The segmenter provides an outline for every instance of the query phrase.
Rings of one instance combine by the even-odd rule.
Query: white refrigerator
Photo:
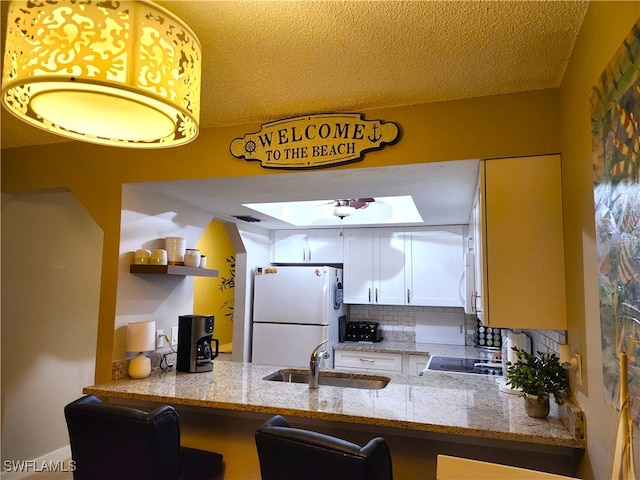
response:
[[[256,363],[308,368],[311,354],[314,348],[324,340],[329,340],[323,347],[331,356],[323,362],[326,368],[333,368],[333,345],[339,341],[339,319],[346,314],[346,308],[342,302],[342,269],[325,266],[268,266],[255,269],[253,300],[252,362]]]

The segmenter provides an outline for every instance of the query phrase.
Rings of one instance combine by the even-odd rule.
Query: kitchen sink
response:
[[[373,375],[366,375],[336,372],[323,372],[319,373],[319,386],[324,385],[351,388],[379,390],[385,388],[390,381],[389,377]],[[309,371],[301,369],[281,369],[264,377],[263,380],[292,383],[300,383],[309,384]]]

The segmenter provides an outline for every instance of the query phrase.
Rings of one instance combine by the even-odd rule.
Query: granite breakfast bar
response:
[[[343,436],[357,443],[380,434],[390,442],[397,478],[431,478],[435,473],[435,453],[445,453],[532,468],[541,468],[554,473],[573,474],[573,465],[585,447],[581,411],[573,405],[553,406],[550,417],[543,420],[530,418],[525,413],[522,399],[499,391],[496,382],[490,377],[429,372],[422,376],[388,375],[390,383],[380,391],[321,385],[318,390],[309,390],[308,385],[264,380],[265,376],[280,368],[276,366],[221,361],[215,362],[213,372],[198,373],[156,372],[142,380],[118,380],[85,388],[83,393],[91,393],[106,401],[152,407],[164,403],[174,405],[180,412],[184,443],[219,451],[225,455],[226,479],[259,478],[259,470],[253,440],[255,429],[266,419],[275,414],[285,415],[294,425]]]

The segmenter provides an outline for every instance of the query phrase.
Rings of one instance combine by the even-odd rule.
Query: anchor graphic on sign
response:
[[[377,126],[375,123],[372,127],[373,131],[373,136],[368,136],[368,140],[372,142],[376,142],[382,138],[382,135],[380,135],[376,137]]]

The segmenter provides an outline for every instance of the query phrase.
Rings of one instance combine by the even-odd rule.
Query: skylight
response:
[[[411,196],[392,196],[390,197],[375,197],[375,201],[370,203],[365,207],[356,209],[352,214],[342,219],[334,215],[335,205],[335,199],[291,202],[260,203],[242,204],[246,207],[292,225],[300,227],[333,226],[353,226],[421,223],[423,220]]]

